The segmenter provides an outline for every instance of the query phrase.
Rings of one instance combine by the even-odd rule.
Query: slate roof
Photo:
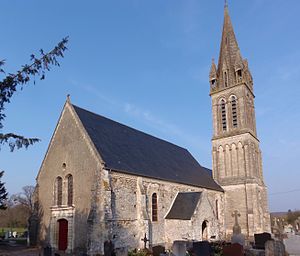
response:
[[[208,169],[200,165],[186,149],[175,145],[109,119],[73,105],[78,116],[100,155],[105,162],[107,168],[117,171],[136,175],[174,182],[221,191],[223,190],[213,179]]]
[[[190,220],[194,213],[200,198],[201,194],[201,192],[183,192],[179,193],[178,193],[176,198],[173,204],[171,209],[165,218],[169,219]]]

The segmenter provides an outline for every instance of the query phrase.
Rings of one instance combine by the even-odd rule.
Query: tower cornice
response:
[[[251,94],[251,95],[254,99],[255,97],[254,93],[251,87],[245,82],[240,82],[238,83],[237,83],[231,86],[224,88],[223,88],[216,90],[211,90],[209,94],[209,96],[215,95],[217,94],[221,94],[225,92],[225,91],[229,91],[230,89],[235,88],[239,86],[243,86],[243,85],[247,87],[247,88]]]
[[[258,143],[260,142],[256,135],[251,130],[247,128],[245,129],[241,129],[234,131],[224,132],[224,133],[220,135],[214,136],[213,137],[211,140],[212,141],[214,141],[227,138],[232,138],[230,137],[246,134],[252,135],[250,136],[253,137]]]

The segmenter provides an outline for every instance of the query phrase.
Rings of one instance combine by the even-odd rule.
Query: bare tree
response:
[[[21,192],[12,196],[12,198],[15,204],[17,204],[21,205],[28,210],[29,215],[31,215],[33,213],[34,209],[34,200],[33,196],[35,188],[34,186],[30,185],[22,187],[22,192]]]

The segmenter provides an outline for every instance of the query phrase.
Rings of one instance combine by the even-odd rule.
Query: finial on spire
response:
[[[225,0],[225,4],[224,7],[227,8],[228,6],[228,2],[229,1]]]
[[[70,102],[70,94],[67,94],[67,101]]]

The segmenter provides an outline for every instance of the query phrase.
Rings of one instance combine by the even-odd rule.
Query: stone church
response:
[[[234,223],[233,211],[237,211],[242,232],[249,239],[256,233],[270,230],[266,187],[263,180],[262,162],[256,130],[254,104],[253,81],[247,62],[240,53],[228,12],[229,7],[225,6],[223,31],[218,66],[213,61],[209,76],[214,128],[212,142],[213,166],[212,171],[200,165],[186,149],[147,134],[73,105],[68,96],[37,177],[36,195],[37,205],[36,217],[39,218],[39,240],[42,246],[51,246],[53,250],[69,253],[86,252],[90,255],[104,254],[105,244],[112,243],[117,251],[126,248],[143,248],[145,239],[147,247],[162,245],[170,248],[174,240],[214,240],[229,239]]]

